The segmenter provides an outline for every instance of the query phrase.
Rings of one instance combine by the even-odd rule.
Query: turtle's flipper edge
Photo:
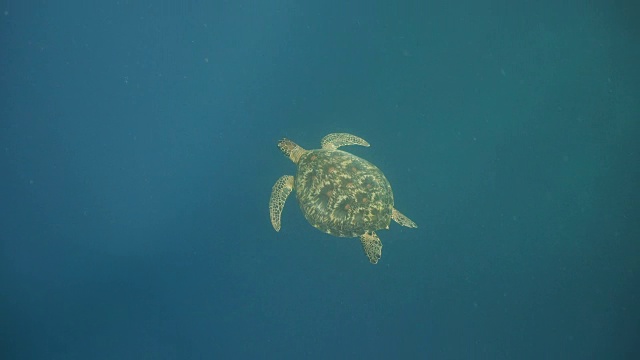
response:
[[[414,222],[394,208],[392,212],[392,219],[398,223],[399,224],[406,227],[413,228],[417,228],[417,226]]]
[[[321,141],[321,145],[322,149],[329,150],[333,150],[337,149],[342,146],[349,145],[359,145],[368,147],[370,146],[368,142],[361,138],[347,133],[332,133],[325,136]]]
[[[281,227],[281,215],[287,198],[293,189],[294,181],[293,176],[288,175],[284,175],[276,181],[272,189],[271,197],[269,203],[270,217],[273,228],[277,231],[279,231]]]
[[[381,257],[382,244],[379,238],[375,232],[371,231],[364,234],[360,236],[361,243],[366,254],[372,264],[377,264],[377,263]]]

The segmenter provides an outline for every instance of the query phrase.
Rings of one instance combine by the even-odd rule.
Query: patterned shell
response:
[[[339,150],[327,150],[322,149],[308,151],[300,158],[294,186],[300,207],[307,220],[316,228],[329,234],[342,237],[359,237],[367,231],[372,231],[388,228],[391,218],[394,203],[392,190],[388,181],[383,174],[377,167],[363,159],[349,153]]]

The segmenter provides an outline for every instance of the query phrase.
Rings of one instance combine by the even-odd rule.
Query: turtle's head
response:
[[[295,163],[297,164],[302,154],[307,151],[288,139],[284,138],[278,142],[278,146],[281,151]]]

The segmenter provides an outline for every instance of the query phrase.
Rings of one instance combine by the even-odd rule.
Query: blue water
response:
[[[6,359],[640,359],[640,233],[638,185],[640,181],[640,31],[634,9],[621,2],[540,1],[527,5],[505,1],[210,1],[124,0],[99,3],[75,0],[61,2],[1,0],[0,27],[0,351]],[[317,231],[306,222],[292,196],[285,207],[279,234],[270,225],[267,206],[272,185],[283,174],[295,174],[295,167],[275,146],[285,136],[312,150],[330,132],[350,132],[367,140],[372,146],[344,148],[382,168],[393,187],[397,208],[418,224],[417,230],[396,225],[378,232],[384,246],[381,262],[370,265],[358,239],[335,238]]]

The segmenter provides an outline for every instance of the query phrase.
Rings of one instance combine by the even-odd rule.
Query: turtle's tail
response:
[[[302,155],[306,150],[302,148],[289,139],[284,138],[278,142],[278,146],[281,151],[295,163],[297,164],[299,160]]]

